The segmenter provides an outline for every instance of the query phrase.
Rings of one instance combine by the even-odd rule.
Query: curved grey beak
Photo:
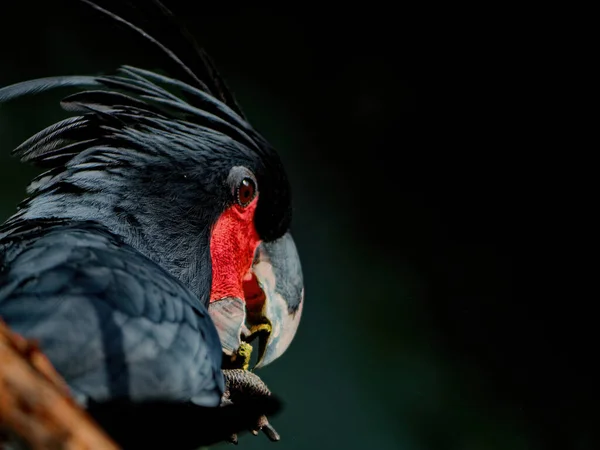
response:
[[[304,292],[303,277],[299,258],[295,244],[291,235],[287,233],[276,241],[260,244],[257,249],[251,271],[253,276],[244,282],[245,299],[225,298],[210,304],[209,312],[218,330],[224,353],[235,358],[248,352],[248,343],[258,337],[259,345],[259,353],[255,368],[263,367],[272,362],[284,353],[292,342],[299,324],[303,308]]]

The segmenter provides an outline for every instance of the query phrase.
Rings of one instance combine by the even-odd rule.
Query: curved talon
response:
[[[258,431],[262,431],[271,441],[275,442],[280,440],[280,436],[274,428],[270,424],[266,416],[263,415],[259,420],[257,429],[252,431],[253,435],[258,435]]]
[[[280,436],[274,428],[268,423],[262,428],[263,433],[272,441],[275,442],[281,440]]]

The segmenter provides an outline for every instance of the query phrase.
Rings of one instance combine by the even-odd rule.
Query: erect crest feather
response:
[[[79,0],[111,18],[116,22],[121,24],[134,31],[163,52],[173,64],[173,74],[186,81],[190,84],[211,95],[227,105],[241,117],[245,118],[243,112],[209,56],[198,44],[186,28],[160,0],[151,0],[136,3],[135,12],[131,6],[122,6],[128,3],[121,0],[103,0],[93,2],[89,0]],[[144,29],[135,25],[132,21],[127,20],[126,15],[135,13],[137,20],[148,19],[145,23]],[[120,10],[124,11],[119,15]]]
[[[8,99],[61,87],[83,87],[98,86],[106,89],[87,90],[70,95],[61,102],[63,109],[82,114],[64,120],[50,126],[29,138],[13,151],[21,160],[46,167],[55,167],[68,161],[67,155],[73,156],[79,152],[98,144],[99,140],[111,141],[111,129],[144,124],[159,127],[167,120],[170,127],[175,126],[175,121],[197,125],[222,133],[250,148],[260,152],[260,140],[249,124],[226,105],[210,95],[181,81],[130,66],[119,69],[119,75],[92,77],[60,77],[28,81],[0,89],[0,100]],[[198,107],[164,89],[157,82],[179,89],[195,97]]]

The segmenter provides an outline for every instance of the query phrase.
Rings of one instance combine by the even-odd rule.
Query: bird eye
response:
[[[254,198],[256,194],[256,186],[254,181],[250,178],[246,177],[240,183],[237,189],[237,201],[241,206],[246,207]]]

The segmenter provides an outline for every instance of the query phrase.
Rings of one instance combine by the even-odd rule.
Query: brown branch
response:
[[[2,432],[20,437],[33,449],[59,449],[78,450],[89,449],[114,450],[118,448],[93,421],[72,399],[65,383],[47,359],[35,344],[14,333],[0,320],[0,442]]]

